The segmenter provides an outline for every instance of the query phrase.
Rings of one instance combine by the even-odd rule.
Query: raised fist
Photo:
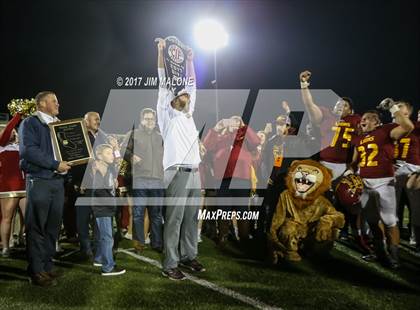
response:
[[[219,121],[218,121],[215,127],[214,128],[215,131],[219,132],[225,128],[224,119],[223,119]]]
[[[187,60],[191,60],[189,61],[193,60],[194,54],[192,48],[188,48],[186,52],[187,52]]]
[[[311,76],[311,72],[307,70],[306,70],[302,72],[301,72],[299,76],[300,77],[300,81],[303,82],[308,82]]]
[[[282,101],[282,108],[285,110],[286,114],[289,114],[291,110],[290,109],[289,105],[287,101]]]
[[[156,38],[155,41],[157,44],[158,50],[163,50],[166,46],[166,41],[164,39],[160,38]]]
[[[392,106],[393,106],[397,103],[391,98],[384,98],[377,107],[379,109],[386,110],[390,110]]]

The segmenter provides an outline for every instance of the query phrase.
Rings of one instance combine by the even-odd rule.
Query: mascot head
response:
[[[294,198],[301,201],[302,203],[307,202],[311,202],[321,195],[331,187],[332,174],[330,170],[318,162],[311,160],[301,160],[297,161],[294,161],[290,167],[286,179],[287,188]]]

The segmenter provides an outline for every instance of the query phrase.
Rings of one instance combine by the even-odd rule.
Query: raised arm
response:
[[[323,115],[321,110],[314,102],[310,91],[308,87],[310,85],[309,81],[311,74],[311,72],[310,72],[306,70],[306,71],[300,73],[301,92],[303,101],[306,109],[307,110],[309,114],[310,120],[314,125],[320,125],[321,121],[322,121]]]
[[[154,41],[157,42],[158,55],[158,59],[157,63],[158,67],[159,87],[157,105],[156,112],[157,110],[157,117],[158,125],[162,135],[165,135],[166,130],[165,125],[167,123],[168,115],[168,110],[170,105],[170,101],[168,99],[169,92],[165,85],[165,76],[164,60],[163,51],[166,44],[164,39],[159,38]]]
[[[415,127],[414,125],[409,118],[409,117],[404,116],[402,112],[398,110],[393,113],[393,117],[395,118],[395,122],[400,125],[391,130],[390,135],[393,140],[398,140],[403,137],[409,134]]]
[[[215,127],[210,129],[206,135],[203,140],[203,144],[205,147],[207,151],[211,152],[219,148],[220,147],[219,143],[224,140],[224,138],[221,133],[221,131],[225,128],[223,124],[223,120],[220,120],[216,125]]]
[[[189,111],[192,115],[195,109],[196,93],[196,77],[195,70],[193,62],[193,58],[194,56],[193,51],[190,47],[187,51],[186,71],[186,75],[187,81],[186,89],[190,95],[190,106]]]
[[[160,68],[164,70],[164,66],[163,49],[164,49],[166,44],[164,39],[158,38],[155,41],[157,42],[158,52],[158,72]]]
[[[415,127],[409,118],[409,117],[404,115],[400,110],[399,106],[397,102],[390,98],[386,98],[381,101],[381,103],[376,107],[380,109],[390,111],[395,123],[399,125],[390,131],[390,137],[394,140],[398,140],[403,137],[409,134]]]
[[[246,127],[245,131],[246,130],[245,134],[247,146],[248,146],[249,150],[256,150],[261,141],[259,137],[251,127],[247,126]]]
[[[10,120],[4,129],[0,136],[0,146],[6,146],[10,140],[11,134],[13,130],[19,122],[21,119],[21,115],[18,113],[16,113],[14,117]]]

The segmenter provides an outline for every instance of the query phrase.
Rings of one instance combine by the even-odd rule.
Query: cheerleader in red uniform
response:
[[[9,122],[3,130],[0,130],[0,200],[2,217],[1,224],[2,256],[7,257],[10,255],[9,242],[11,231],[11,222],[16,209],[19,205],[23,216],[26,202],[25,183],[23,172],[20,169],[19,164],[18,139],[18,135],[15,128],[21,119],[21,116],[18,112]]]

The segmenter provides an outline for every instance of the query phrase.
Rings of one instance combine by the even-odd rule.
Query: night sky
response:
[[[211,88],[210,82],[213,78],[213,55],[195,47],[193,36],[193,25],[203,17],[215,18],[224,25],[230,37],[228,46],[218,52],[218,84],[221,89],[240,88],[250,89],[255,92],[259,89],[287,89],[299,87],[298,74],[302,69],[310,69],[313,73],[312,87],[331,89],[340,95],[352,97],[358,112],[374,107],[384,97],[409,100],[419,108],[419,13],[417,1],[201,1],[190,2],[169,1],[31,1],[1,1],[1,71],[0,112],[7,112],[6,105],[12,98],[31,98],[40,90],[54,90],[59,98],[62,119],[79,117],[89,110],[103,111],[110,89],[115,88],[117,76],[156,76],[156,49],[154,37],[174,35],[195,49],[195,59],[199,88]]]

